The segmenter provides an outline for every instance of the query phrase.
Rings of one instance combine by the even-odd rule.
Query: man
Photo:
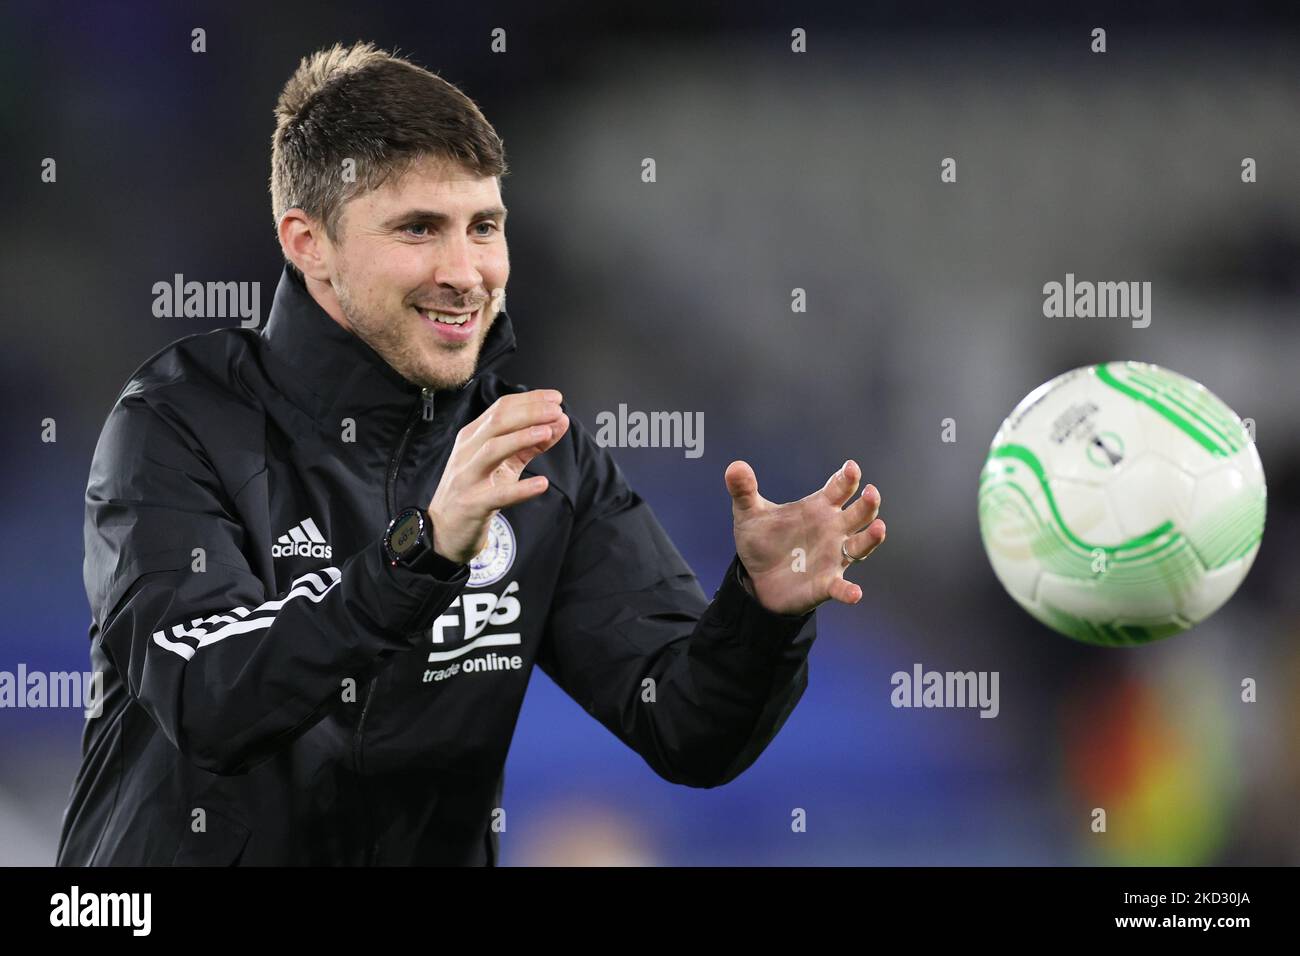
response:
[[[443,79],[365,44],[306,57],[278,100],[271,189],[279,240],[287,262],[264,330],[224,329],[182,338],[137,369],[107,417],[87,487],[85,583],[92,611],[92,665],[104,674],[104,714],[86,723],[82,764],[64,819],[59,864],[495,864],[504,761],[534,663],[670,782],[705,788],[728,782],[754,762],[805,690],[815,607],[828,599],[857,604],[863,593],[842,575],[885,537],[873,486],[846,508],[861,478],[852,460],[805,500],[779,506],[761,498],[752,468],[734,461],[727,470],[737,554],[712,602],[610,455],[565,411],[560,391],[508,385],[492,372],[516,343],[502,299],[509,271],[500,180],[506,169],[499,137],[470,100]]]

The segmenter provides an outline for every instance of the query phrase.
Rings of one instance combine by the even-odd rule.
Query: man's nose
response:
[[[444,247],[436,272],[436,279],[439,285],[450,286],[463,294],[482,285],[482,276],[477,267],[474,248],[467,238],[451,239]]]

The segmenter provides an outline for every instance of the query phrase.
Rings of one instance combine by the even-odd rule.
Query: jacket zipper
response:
[[[423,421],[433,421],[435,409],[435,392],[425,386],[421,391],[421,404],[419,409],[413,411],[409,418],[404,431],[390,460],[386,481],[385,497],[389,522],[396,515],[396,483],[401,461],[417,421],[417,411]],[[362,753],[363,729],[378,680],[376,675],[370,680],[367,694],[355,733],[353,746],[354,762],[358,775],[362,774],[363,768]],[[363,812],[370,838],[370,848],[368,864],[372,865],[378,854],[379,844],[371,829],[368,810],[365,806],[363,781],[360,786],[363,805]]]

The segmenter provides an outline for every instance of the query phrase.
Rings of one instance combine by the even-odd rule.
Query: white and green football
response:
[[[996,576],[1014,600],[1041,622],[1076,640],[1109,646],[1141,644],[1176,634],[1205,619],[1229,599],[1249,571],[1260,545],[1266,513],[1266,482],[1252,436],[1230,408],[1197,382],[1155,365],[1126,360],[1073,369],[1036,388],[1020,402],[996,433],[979,480],[979,521],[983,542]]]

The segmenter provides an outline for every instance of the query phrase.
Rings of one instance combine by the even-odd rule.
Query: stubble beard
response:
[[[494,296],[484,305],[480,319],[483,326],[474,340],[459,346],[441,345],[436,338],[437,333],[426,327],[425,322],[412,308],[403,305],[397,318],[376,318],[361,311],[352,298],[346,282],[336,282],[335,292],[342,312],[356,334],[408,382],[437,391],[459,389],[469,382],[476,372],[482,344],[499,312],[499,298]]]

